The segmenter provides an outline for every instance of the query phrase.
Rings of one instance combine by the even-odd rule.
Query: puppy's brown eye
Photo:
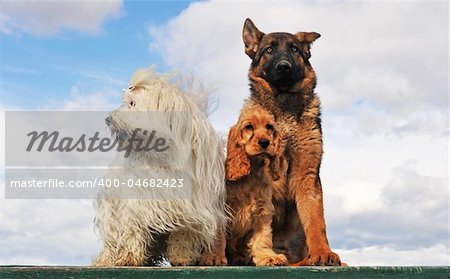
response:
[[[267,130],[274,130],[274,126],[270,124],[267,124],[266,127]]]
[[[135,106],[135,102],[133,101],[131,101],[130,104],[130,106],[134,107]]]
[[[268,53],[272,53],[273,52],[273,48],[272,47],[268,47],[268,49],[267,47],[265,51]]]
[[[245,124],[245,129],[249,130],[253,130],[253,126],[251,124],[247,124],[246,126]]]
[[[291,49],[292,52],[298,52],[298,48],[296,46],[292,46]]]

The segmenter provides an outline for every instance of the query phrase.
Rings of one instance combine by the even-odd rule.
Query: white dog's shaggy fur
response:
[[[112,187],[102,189],[95,204],[96,214],[95,223],[104,241],[104,245],[100,254],[94,262],[95,266],[138,266],[148,264],[152,255],[152,246],[159,245],[158,240],[159,235],[168,235],[166,256],[172,265],[188,265],[195,264],[204,249],[208,249],[213,243],[216,231],[226,223],[225,205],[224,164],[222,141],[206,118],[207,98],[200,94],[195,94],[191,88],[182,90],[180,84],[173,83],[174,75],[158,75],[152,68],[138,70],[132,77],[130,86],[124,95],[122,106],[110,114],[109,123],[110,130],[119,138],[128,137],[135,128],[157,132],[156,136],[165,138],[170,148],[166,151],[159,153],[133,150],[128,157],[124,159],[124,152],[120,152],[105,178],[122,180],[126,184],[129,179],[134,180],[149,178],[178,178],[183,174],[189,178],[190,190],[170,188],[153,189],[134,187]]]

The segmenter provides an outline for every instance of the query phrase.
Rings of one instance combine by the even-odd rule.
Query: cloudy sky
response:
[[[385,1],[381,3],[365,1],[305,1],[285,2],[253,1],[227,3],[223,1],[182,2],[129,1],[112,0],[106,1],[0,1],[0,106],[2,110],[110,110],[120,104],[121,93],[135,69],[155,64],[158,71],[177,69],[195,75],[209,88],[213,89],[219,105],[210,118],[217,130],[225,132],[236,120],[244,99],[248,96],[247,73],[250,61],[244,53],[240,30],[246,17],[251,17],[261,31],[317,31],[323,36],[313,45],[311,61],[318,76],[317,91],[323,103],[324,157],[321,172],[323,182],[327,228],[331,246],[349,265],[447,265],[449,260],[448,149],[449,125],[448,64],[449,6],[446,1],[425,2]],[[0,196],[0,264],[29,264],[88,265],[100,248],[101,242],[93,230],[92,200],[18,200],[4,199],[4,172],[2,170]],[[4,170],[4,132],[0,138],[0,162]],[[2,131],[5,124],[3,115],[0,120]]]

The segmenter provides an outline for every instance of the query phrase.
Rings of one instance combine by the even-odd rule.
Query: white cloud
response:
[[[221,102],[211,118],[216,128],[225,131],[236,121],[243,101],[249,94],[247,73],[251,60],[244,54],[241,33],[244,20],[249,16],[263,32],[286,31],[317,31],[323,35],[312,48],[312,62],[318,76],[317,91],[323,103],[323,123],[325,150],[322,173],[329,238],[332,244],[350,264],[391,265],[446,265],[445,247],[448,239],[448,155],[446,151],[448,147],[448,4],[419,2],[376,3],[344,1],[338,3],[284,2],[277,3],[261,2],[228,3],[221,1],[192,3],[186,10],[163,26],[150,26],[149,31],[152,41],[149,50],[160,52],[168,65],[192,72],[217,87]],[[432,256],[434,252],[437,260],[426,260]]]
[[[149,30],[153,40],[150,49],[162,53],[167,63],[171,66],[193,72],[220,88],[221,99],[224,103],[213,118],[219,127],[227,129],[234,121],[240,106],[241,102],[248,94],[248,85],[246,74],[250,61],[244,53],[241,38],[242,25],[246,17],[250,17],[263,32],[284,30],[290,32],[303,31],[318,31],[323,36],[314,44],[312,62],[319,77],[318,90],[322,98],[325,111],[341,114],[362,102],[369,107],[383,109],[374,116],[402,117],[409,124],[413,124],[415,112],[435,110],[441,115],[445,116],[447,108],[447,66],[442,61],[447,55],[447,11],[445,3],[377,3],[349,2],[316,4],[310,3],[284,2],[274,5],[268,2],[258,3],[239,3],[239,9],[233,4],[217,1],[190,4],[189,8],[163,26],[152,26]],[[444,117],[437,116],[440,122]]]
[[[448,242],[448,157],[447,153],[448,141],[446,137],[431,137],[427,135],[419,135],[399,137],[387,137],[381,134],[362,137],[354,137],[344,134],[325,138],[325,153],[321,173],[324,190],[325,210],[329,237],[333,247],[346,250],[359,249],[372,246],[378,246],[396,250],[418,250]],[[405,266],[408,261],[403,257]],[[373,259],[363,258],[368,261]]]
[[[100,248],[100,243],[93,230],[93,224],[94,214],[92,206],[92,200],[44,200],[40,199],[30,200],[17,200],[5,199],[5,184],[2,180],[0,187],[0,247],[0,264],[16,264],[67,265],[71,264],[86,265],[95,257]]]
[[[448,265],[448,251],[446,245],[441,244],[415,250],[397,250],[390,248],[379,246],[372,246],[359,249],[343,250],[338,249],[336,250],[340,255],[342,260],[350,266],[435,266],[437,265],[444,266]]]
[[[59,265],[89,265],[100,250],[101,242],[99,238],[94,232],[93,228],[94,212],[92,204],[94,200],[51,200],[35,199],[27,200],[5,199],[5,184],[3,170],[0,174],[0,248],[0,264]],[[68,97],[58,102],[52,102],[37,110],[78,111],[109,111],[118,106],[122,93],[116,89],[106,89],[89,93],[81,92],[77,86],[73,86]],[[3,132],[0,137],[0,169],[5,170],[5,136]],[[5,127],[5,116],[4,111],[21,110],[21,108],[1,105],[0,129],[4,131]]]
[[[116,108],[121,104],[122,92],[117,88],[112,88],[106,87],[93,92],[84,92],[76,85],[72,86],[68,95],[66,98],[57,101],[51,100],[45,105],[35,108],[36,111],[100,111],[98,112],[106,111],[110,111]],[[27,111],[28,109],[18,106],[13,106],[6,104],[0,104],[0,131],[3,131],[0,136],[0,170],[4,170],[5,166],[5,124],[5,111]],[[4,175],[0,172],[0,177]]]
[[[111,111],[119,106],[122,94],[119,89],[104,89],[99,91],[88,93],[81,93],[79,88],[76,86],[71,86],[69,97],[61,101],[56,102],[52,101],[47,105],[38,109],[44,111],[48,110],[67,111]]]
[[[361,178],[364,174],[354,175],[331,175],[326,170],[323,176],[326,212],[330,242],[341,249],[358,249],[370,246],[383,246],[391,249],[412,250],[446,243],[448,231],[447,213],[448,194],[447,179],[444,175],[435,176],[423,174],[417,164],[405,163],[399,167],[393,167],[389,174],[385,175],[382,171],[366,170],[365,178]],[[363,164],[362,169],[368,164]]]
[[[85,33],[92,34],[96,34],[100,32],[102,23],[110,18],[117,18],[123,14],[122,8],[123,4],[121,0],[69,1],[52,1],[48,0],[40,1],[17,1],[7,0],[0,2],[0,32],[9,35],[23,32],[41,36],[48,36],[57,34],[65,30],[79,31]]]

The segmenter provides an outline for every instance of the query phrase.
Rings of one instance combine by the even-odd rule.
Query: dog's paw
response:
[[[132,253],[128,252],[129,253],[122,253],[115,258],[114,266],[140,266],[144,265],[145,261],[145,259],[136,255]]]
[[[194,264],[195,263],[192,258],[193,257],[189,257],[178,255],[171,255],[173,256],[169,256],[169,261],[172,266],[189,266]]]
[[[169,261],[172,266],[187,266],[194,265],[199,257],[201,255],[198,255],[194,253],[188,253],[193,251],[184,251],[179,249],[175,250],[169,249],[167,254],[168,258]]]
[[[268,256],[259,260],[255,260],[255,264],[258,266],[284,266],[288,265],[288,261],[285,255],[281,254],[276,254],[274,255]]]
[[[199,262],[199,265],[206,266],[226,266],[227,264],[227,260],[225,256],[226,255],[215,255],[211,253],[209,253],[202,256]]]
[[[335,253],[328,249],[322,249],[320,250],[312,250],[309,255],[305,259],[294,265],[300,265],[321,266],[342,266],[339,256]]]

